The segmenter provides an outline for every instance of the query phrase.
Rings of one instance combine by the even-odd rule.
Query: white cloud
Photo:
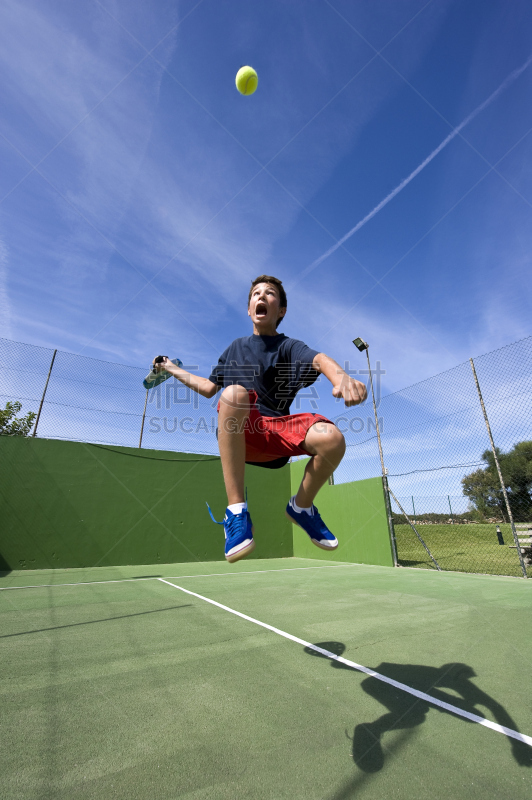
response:
[[[149,57],[139,69],[133,68],[147,54],[96,6],[83,21],[54,12],[38,3],[7,1],[2,29],[0,67],[11,80],[13,101],[31,120],[39,135],[20,142],[19,126],[8,133],[34,161],[83,120],[41,168],[73,206],[51,195],[63,214],[61,235],[51,230],[49,252],[59,266],[64,295],[79,296],[69,308],[89,303],[97,286],[107,293],[115,247],[143,274],[151,275],[182,249],[178,259],[167,268],[158,281],[185,287],[205,301],[213,325],[229,314],[242,313],[241,299],[251,274],[261,271],[277,241],[288,235],[302,211],[300,206],[264,173],[231,201],[259,167],[240,147],[165,75],[165,82],[176,108],[167,105],[161,117],[159,105],[163,71]],[[304,204],[317,191],[392,90],[382,71],[377,88],[360,79],[322,114],[271,166],[283,182],[298,174],[297,196]],[[120,293],[111,313],[96,311],[97,324],[91,335],[117,312],[127,340],[141,351],[143,337],[131,316],[120,311],[127,303]],[[288,140],[309,118],[308,98],[291,97],[291,112],[279,122]],[[115,355],[117,324],[112,321],[102,334],[103,351]],[[132,305],[144,302],[148,315],[162,306],[160,297],[146,289]],[[184,305],[177,292],[174,300],[185,317],[201,322],[195,303]],[[165,42],[164,61],[168,65],[179,39],[176,33]],[[332,64],[327,61],[321,65],[324,93]],[[305,46],[312,55],[318,45],[306,29]],[[355,88],[357,114],[344,113]],[[95,111],[88,113],[112,88],[110,96]],[[275,94],[275,112],[286,107]],[[135,275],[128,298],[139,289]],[[78,216],[75,207],[87,218],[89,225]],[[175,21],[168,11],[168,30]],[[210,221],[229,200],[228,208]],[[149,8],[141,2],[139,13]],[[132,68],[132,74],[116,87]]]
[[[329,288],[325,280],[316,285],[312,282],[310,287],[297,284],[297,305],[292,303],[290,309],[290,324],[295,326],[312,347],[324,351],[339,361],[348,358],[353,368],[367,369],[366,356],[358,352],[352,343],[355,336],[362,336],[370,345],[370,357],[374,367],[378,359],[386,373],[382,380],[387,392],[395,391],[419,380],[420,375],[431,376],[438,372],[455,366],[461,354],[450,352],[444,344],[444,338],[437,326],[427,326],[426,320],[419,321],[384,295],[385,303],[375,302],[375,295],[353,305],[353,295],[346,291],[342,302],[336,287]],[[318,312],[312,314],[312,324],[309,330],[309,308]],[[382,299],[382,290],[377,290]]]
[[[96,142],[107,140],[106,148],[112,153],[108,164],[98,164],[91,179],[90,174],[94,161],[89,147],[86,153],[89,177],[82,196],[72,196],[76,203],[88,207],[119,208],[126,196],[128,221],[135,227],[137,254],[146,265],[158,269],[179,251],[179,257],[164,271],[163,279],[186,283],[208,302],[210,297],[216,298],[210,309],[214,319],[224,316],[219,299],[233,311],[241,309],[241,297],[235,295],[235,286],[247,285],[250,274],[260,272],[277,240],[289,233],[302,208],[263,174],[252,182],[236,200],[231,201],[259,167],[196,107],[186,101],[179,109],[179,125],[188,131],[186,141],[172,136],[170,131],[153,131],[151,145],[146,144],[143,165],[136,170],[135,186],[128,191],[121,177],[128,169],[123,140],[104,135],[106,120],[91,121],[91,137]],[[361,83],[358,93],[358,115],[343,115],[343,124],[330,124],[337,111],[329,110],[327,118],[319,118],[313,125],[313,137],[304,149],[296,146],[290,158],[290,170],[299,174],[298,196],[305,203],[327,177],[367,122],[386,98],[391,86],[384,81],[378,91]],[[229,199],[231,205],[215,219],[209,221]],[[327,136],[316,135],[324,123]],[[197,127],[198,113],[206,125]],[[297,105],[292,111],[295,120],[299,113]],[[113,187],[106,199],[107,186]],[[314,151],[319,141],[319,152]]]
[[[51,7],[37,3],[6,0],[3,5],[1,33],[0,64],[2,71],[10,80],[7,88],[18,106],[38,127],[43,137],[52,137],[57,140],[67,133],[126,73],[134,63],[125,56],[124,48],[118,45],[124,34],[117,31],[114,42],[107,41],[105,60],[95,44],[99,37],[93,38],[97,28],[100,11],[90,21],[82,39],[83,26],[74,31],[65,17],[54,17]]]
[[[143,281],[131,270],[131,281],[110,262],[116,251],[61,201],[62,227],[39,240],[39,249],[60,264],[61,292],[73,315],[53,320],[42,311],[30,323],[42,331],[64,330],[71,341],[125,361],[143,360],[154,339],[176,345],[187,360],[212,360],[218,324],[230,318],[246,321],[244,300],[249,279],[268,263],[277,243],[291,234],[302,208],[263,172],[210,223],[210,219],[252,176],[259,166],[166,76],[165,91],[172,93],[173,107],[165,96],[165,114],[160,114],[162,70],[148,59],[75,132],[43,169],[82,213],[145,275],[152,275],[174,255],[183,250],[154,283],[172,300],[169,304],[150,286],[131,301]],[[0,67],[11,82],[11,94],[42,134],[43,144],[57,142],[146,54],[102,12],[91,11],[86,29],[65,16],[56,16],[40,3],[7,1],[1,36]],[[377,290],[354,308],[342,288],[319,286],[320,305],[309,334],[309,310],[316,305],[317,290],[298,289],[297,305],[292,302],[286,330],[338,358],[355,356],[365,366],[350,342],[360,332],[370,341],[372,357],[386,369],[385,385],[393,390],[455,365],[469,356],[500,344],[502,330],[507,342],[523,327],[506,309],[470,300],[481,309],[472,334],[463,342],[449,341],[449,332],[420,313],[421,322]],[[283,181],[296,177],[298,198],[305,204],[318,191],[373,115],[387,102],[391,84],[381,76],[372,83],[360,80],[350,97],[357,97],[357,114],[346,113],[341,97],[271,166]],[[407,76],[417,68],[443,20],[439,13],[423,22],[429,26],[403,71]],[[297,102],[285,117],[287,137],[296,121],[306,118]],[[169,37],[164,56],[168,65],[180,35]],[[306,29],[305,47],[311,55],[321,51]],[[319,62],[327,86],[330,61]],[[438,401],[457,403],[456,396]],[[112,290],[119,274],[120,290]],[[148,4],[138,5],[149,14]],[[89,341],[108,322],[101,334]]]

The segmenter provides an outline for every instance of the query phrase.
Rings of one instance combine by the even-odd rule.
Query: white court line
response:
[[[147,578],[139,578],[123,579],[99,581],[90,581],[74,583],[66,583],[46,584],[34,585],[16,586],[0,587],[0,591],[28,589],[47,588],[81,586],[97,584],[104,584],[128,582],[136,582],[148,580],[158,580],[159,578],[155,576]]]
[[[245,571],[230,573],[212,573],[192,575],[174,576],[168,576],[174,579],[180,579],[206,577],[234,577],[239,575],[258,574],[304,570],[326,569],[342,567],[367,566],[374,566],[372,565],[359,564],[354,563],[348,563],[324,565],[313,567],[285,568],[266,570]],[[160,576],[152,576],[152,577],[79,582],[77,583],[63,583],[32,585],[0,587],[0,591],[40,588],[79,586],[98,584],[106,584],[128,582],[136,582],[150,580],[161,580]]]
[[[159,578],[157,579],[185,593],[195,597],[248,621],[258,625],[289,640],[293,641],[326,657],[346,665],[369,676],[395,687],[417,698],[439,707],[453,714],[464,718],[524,743],[532,747],[532,736],[529,736],[486,719],[480,716],[463,710],[404,684],[387,677],[353,661],[346,659],[316,645],[308,642],[295,636],[228,607],[222,604],[172,583],[165,579]]]

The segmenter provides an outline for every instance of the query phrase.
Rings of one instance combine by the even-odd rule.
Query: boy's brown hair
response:
[[[280,301],[280,308],[287,308],[287,300],[286,293],[281,280],[273,276],[265,275],[260,275],[252,281],[248,297],[248,308],[250,302],[252,293],[255,286],[261,283],[267,283],[273,285],[278,290]],[[281,316],[277,321],[277,327],[283,319]]]

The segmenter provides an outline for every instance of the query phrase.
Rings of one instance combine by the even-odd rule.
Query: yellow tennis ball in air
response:
[[[238,91],[243,95],[250,95],[254,93],[257,88],[258,82],[258,76],[255,70],[250,66],[243,66],[237,72],[235,81]]]

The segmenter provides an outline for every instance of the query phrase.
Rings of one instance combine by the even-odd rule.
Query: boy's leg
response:
[[[317,493],[340,462],[345,452],[345,442],[342,433],[331,423],[321,421],[314,424],[307,432],[303,446],[312,456],[305,469],[304,476],[296,496],[289,501],[286,510],[287,516],[307,533],[312,543],[324,550],[335,550],[338,546],[338,541],[332,532],[327,528],[313,502]]]
[[[233,385],[225,389],[222,394],[219,407],[218,428],[218,442],[228,501],[228,507],[223,521],[225,536],[225,556],[228,562],[232,563],[246,556],[254,549],[253,530],[252,522],[244,502],[244,482],[246,446],[245,441],[245,424],[250,414],[250,404],[248,391],[240,385]],[[241,504],[239,508],[234,508],[234,504]]]
[[[246,448],[244,427],[250,412],[250,406],[248,390],[239,385],[233,385],[226,388],[221,395],[218,420],[218,443],[228,501],[228,505],[244,502],[245,460],[245,454]]]
[[[311,506],[319,490],[332,474],[341,461],[345,452],[345,443],[344,436],[333,423],[317,422],[309,428],[302,446],[313,456],[307,464],[302,481],[295,499],[297,506],[301,508],[307,508]]]

